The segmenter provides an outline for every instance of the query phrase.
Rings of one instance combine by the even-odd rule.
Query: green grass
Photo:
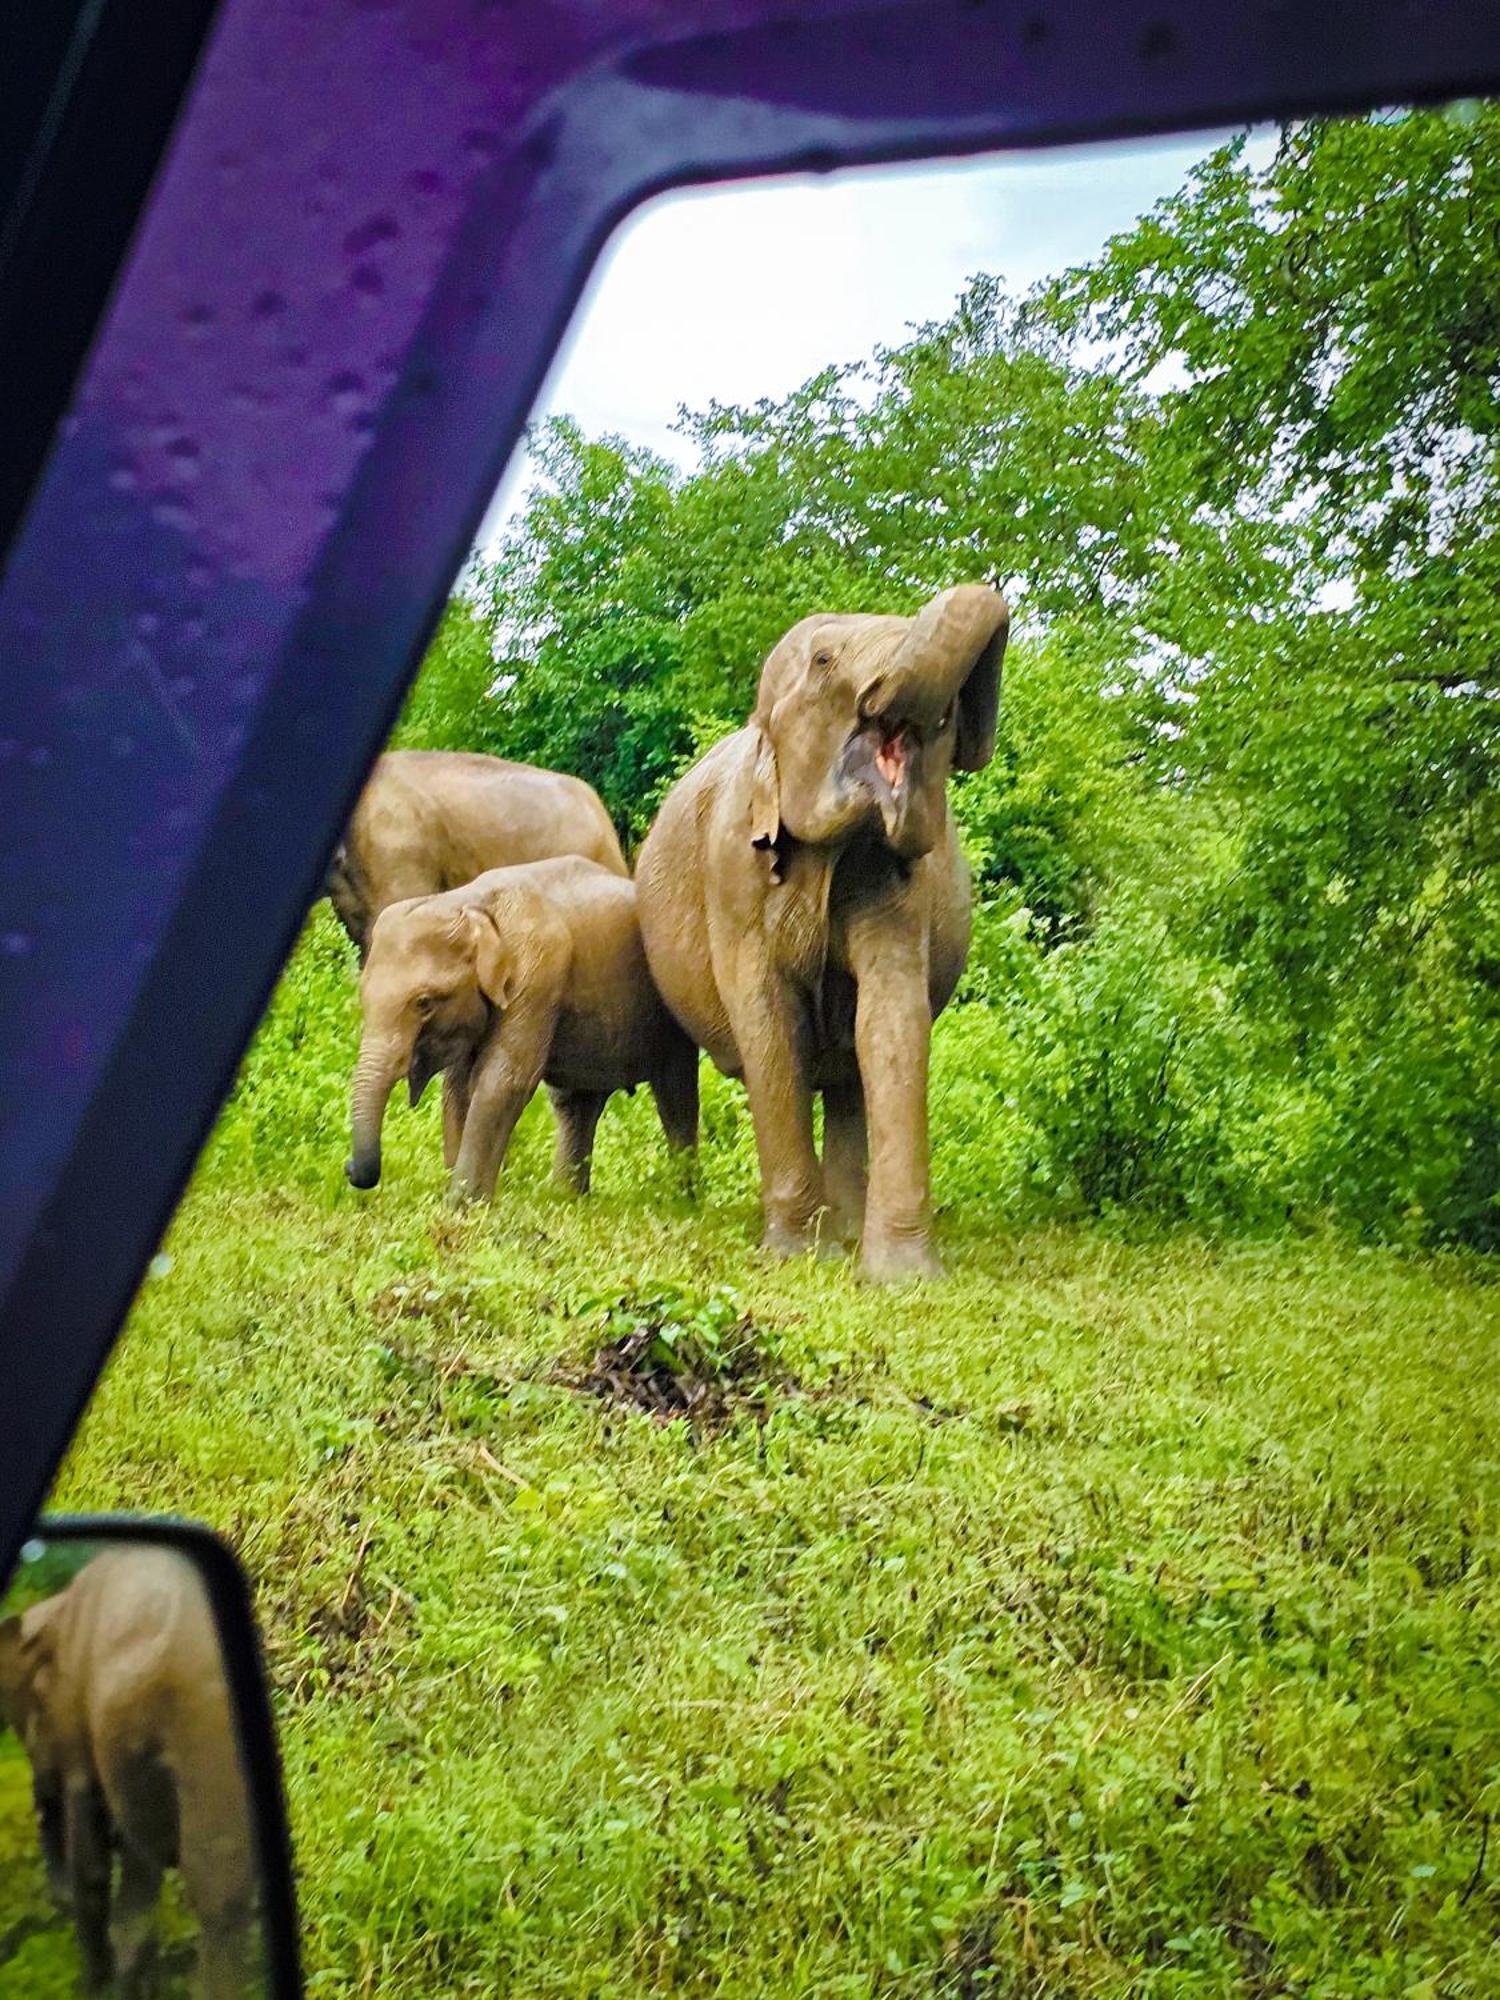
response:
[[[79,1990],[80,1962],[70,1925],[52,1903],[35,1837],[29,1765],[14,1735],[0,1735],[0,1993],[40,2000],[67,2000]]]
[[[943,1289],[891,1294],[860,1287],[843,1266],[758,1264],[743,1113],[729,1086],[711,1086],[702,1205],[675,1183],[643,1096],[606,1114],[593,1199],[571,1205],[546,1187],[547,1111],[532,1108],[497,1209],[455,1217],[443,1208],[434,1109],[393,1111],[386,1184],[357,1198],[338,1179],[348,999],[297,986],[295,972],[60,1479],[60,1505],[177,1509],[226,1529],[256,1576],[291,1793],[314,1994],[725,1995],[1483,1995],[1500,1993],[1500,1833],[1481,1869],[1485,1824],[1500,1811],[1496,1514],[1500,1449],[1500,1296],[1482,1259],[1417,1260],[1322,1239],[1216,1246],[1185,1237],[1133,1242],[1089,1226],[1008,1227],[999,1202],[966,1191],[940,1230],[953,1275]],[[729,1421],[694,1433],[569,1388],[604,1336],[608,1304],[672,1294],[690,1339],[747,1313],[755,1382]],[[973,1154],[953,1155],[938,1117],[937,1183],[971,1188]],[[973,1088],[951,1074],[943,1030],[936,1098]]]

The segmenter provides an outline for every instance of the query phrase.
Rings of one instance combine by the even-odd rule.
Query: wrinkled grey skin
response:
[[[573,1191],[587,1192],[596,1123],[611,1092],[649,1082],[670,1146],[690,1150],[697,1136],[697,1051],[662,1004],[645,960],[633,883],[588,860],[561,858],[487,872],[456,891],[397,903],[376,919],[360,987],[364,1026],[352,1100],[353,1149],[345,1172],[355,1188],[371,1188],[381,1177],[381,1130],[391,1090],[404,1077],[415,1106],[433,1075],[442,1073],[444,1146],[454,1196],[491,1199],[515,1124],[540,1082],[548,1084],[557,1118],[556,1176]]]
[[[363,961],[376,916],[396,901],[456,888],[489,869],[569,854],[580,854],[622,877],[628,873],[613,826],[598,796],[582,779],[478,753],[406,750],[385,753],[377,762],[328,871],[327,894]]]
[[[252,1824],[216,1627],[198,1572],[189,1559],[165,1548],[140,1546],[106,1550],[86,1565],[65,1590],[0,1623],[0,1725],[16,1729],[30,1758],[40,1841],[55,1896],[71,1909],[90,1990],[145,1991],[156,1951],[155,1910],[165,1869],[176,1866],[199,1931],[193,1989],[199,2000],[242,2000],[260,1984],[247,1984],[256,1893]]]
[[[860,1240],[864,1274],[882,1280],[939,1273],[930,1238],[927,1083],[931,1023],[957,986],[969,945],[969,881],[945,787],[950,770],[979,770],[992,756],[1008,607],[991,587],[963,584],[940,594],[914,618],[828,614],[803,619],[767,658],[751,723],[716,746],[670,792],[638,858],[636,878],[642,927],[653,975],[674,1015],[726,1074],[745,1079],[758,1145],[766,1248],[787,1255],[818,1241]],[[814,1149],[812,1095],[823,1091],[826,1141],[821,1167]]]

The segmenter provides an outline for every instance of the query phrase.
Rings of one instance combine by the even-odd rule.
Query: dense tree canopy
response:
[[[905,609],[960,578],[1001,577],[1018,607],[996,761],[958,799],[983,903],[962,1031],[982,1040],[995,1113],[1024,1135],[1020,1194],[1089,1206],[1141,1200],[1209,1219],[1251,1220],[1331,1207],[1382,1232],[1500,1242],[1500,808],[1500,112],[1457,108],[1288,126],[1263,170],[1229,143],[1091,264],[1016,300],[991,275],[973,278],[951,317],[864,361],[830,367],[784,401],[684,415],[694,471],[558,421],[537,439],[538,480],[510,536],[456,594],[404,726],[404,740],[490,747],[583,773],[601,790],[627,839],[639,839],[672,776],[749,710],[762,655],[787,624],[815,608]]]

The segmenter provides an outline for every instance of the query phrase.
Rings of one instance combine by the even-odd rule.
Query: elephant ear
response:
[[[513,968],[494,917],[487,911],[471,908],[466,914],[474,950],[476,974],[480,989],[495,1008],[503,1010],[510,1004],[515,982]]]
[[[21,1620],[17,1614],[0,1621],[0,1727],[19,1726],[20,1699],[26,1678],[23,1667]]]
[[[959,693],[953,762],[955,770],[973,772],[984,768],[994,755],[1002,663],[1008,637],[1009,613],[1002,600],[1002,615],[994,632],[977,659]]]
[[[40,1678],[53,1663],[55,1635],[52,1628],[63,1598],[61,1592],[28,1608],[23,1614],[0,1621],[0,1728],[8,1724],[21,1733],[34,1704]]]
[[[780,879],[776,849],[781,830],[779,774],[775,752],[768,734],[762,728],[758,731],[755,762],[751,780],[750,837],[754,847],[767,853],[771,864],[773,879]]]

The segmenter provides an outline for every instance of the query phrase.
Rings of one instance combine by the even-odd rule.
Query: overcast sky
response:
[[[590,433],[613,432],[684,462],[687,450],[670,428],[680,407],[781,397],[829,363],[860,359],[878,344],[896,344],[911,325],[946,316],[970,274],[999,273],[1012,291],[1094,256],[1106,240],[1180,185],[1191,165],[1226,135],[1214,132],[1194,137],[737,185],[663,197],[634,214],[605,251],[534,415],[570,414]],[[525,489],[524,454],[511,467],[480,533],[490,542]],[[1255,139],[1255,152],[1270,151],[1270,134]]]

